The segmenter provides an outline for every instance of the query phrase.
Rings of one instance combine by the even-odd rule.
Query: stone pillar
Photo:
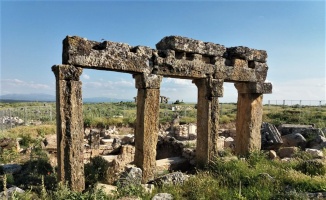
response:
[[[163,77],[156,75],[138,74],[140,75],[134,75],[135,80],[138,91],[137,96],[137,115],[135,131],[135,164],[142,169],[143,172],[142,183],[145,183],[154,178],[154,174],[156,165],[156,147],[158,138],[159,124],[159,116],[160,84]]]
[[[223,80],[209,78],[205,79],[197,79],[193,81],[196,85],[198,89],[197,115],[197,138],[196,157],[196,161],[198,166],[202,166],[206,164],[216,156],[219,150],[217,145],[219,120],[219,102],[218,97],[223,96]]]
[[[68,65],[56,65],[51,68],[56,78],[56,106],[57,116],[56,120],[57,124],[57,149],[58,171],[58,181],[63,183],[67,182],[71,190],[76,191],[83,191],[85,187],[84,175],[83,138],[84,137],[83,130],[82,94],[82,84],[79,78],[82,72],[81,68]]]
[[[263,93],[271,93],[272,87],[270,83],[235,83],[235,86],[238,91],[237,115],[236,122],[236,127],[235,150],[237,155],[246,155],[251,152],[257,150],[261,150],[261,133],[260,133],[262,121],[263,109],[262,100],[263,102]]]

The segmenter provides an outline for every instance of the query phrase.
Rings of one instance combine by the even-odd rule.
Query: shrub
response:
[[[298,167],[297,165],[296,169],[307,175],[313,176],[324,175],[325,175],[326,171],[326,166],[321,162],[317,160],[304,160],[300,162],[299,161]]]
[[[107,171],[109,167],[109,163],[103,158],[99,156],[97,156],[90,159],[90,163],[86,164],[84,168],[85,176],[85,182],[86,188],[91,187],[93,187],[95,183],[105,180]]]

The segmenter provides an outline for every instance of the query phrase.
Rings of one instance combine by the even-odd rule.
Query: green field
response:
[[[306,192],[326,192],[326,163],[325,158],[316,163],[305,162],[312,158],[303,152],[298,153],[290,162],[283,162],[279,160],[270,160],[265,152],[256,152],[243,159],[228,159],[232,155],[228,151],[202,169],[198,169],[188,181],[181,185],[167,185],[160,187],[156,187],[152,194],[146,193],[140,185],[134,185],[119,188],[118,192],[110,196],[106,195],[103,191],[94,189],[100,178],[98,174],[104,174],[103,166],[107,166],[100,160],[89,166],[85,165],[85,174],[88,182],[87,189],[82,193],[70,191],[65,185],[56,185],[56,169],[49,164],[48,154],[41,147],[42,138],[46,135],[55,133],[55,120],[43,116],[44,124],[37,126],[21,126],[0,131],[0,138],[21,138],[20,142],[21,148],[31,148],[30,154],[19,153],[15,149],[7,150],[0,150],[0,164],[17,163],[22,164],[23,172],[17,175],[3,173],[0,166],[0,192],[4,190],[11,185],[15,185],[28,191],[22,195],[16,194],[13,199],[116,199],[126,196],[137,196],[143,199],[151,199],[154,194],[160,192],[171,193],[176,199],[307,199]],[[136,104],[130,102],[108,103],[83,104],[84,120],[84,125],[90,127],[97,127],[104,128],[112,125],[133,127],[136,115]],[[263,121],[277,125],[285,123],[302,124],[315,124],[315,127],[326,128],[326,107],[314,106],[271,106],[264,106]],[[196,104],[160,104],[160,123],[170,123],[175,116],[179,114],[181,123],[196,123]],[[237,110],[235,103],[220,104],[220,125],[234,124]],[[52,107],[52,115],[55,116],[55,103],[49,103],[5,103],[0,103],[0,110],[20,110],[31,107],[35,108],[47,106]],[[180,110],[171,110],[175,106],[180,106]]]

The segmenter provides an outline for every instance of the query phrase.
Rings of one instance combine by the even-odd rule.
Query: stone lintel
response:
[[[268,68],[266,64],[262,63],[260,59],[264,54],[258,50],[254,50],[246,47],[238,47],[230,48],[230,55],[222,54],[225,50],[224,46],[176,36],[167,37],[160,42],[158,46],[166,46],[170,48],[157,50],[142,46],[131,47],[127,44],[107,41],[99,42],[92,41],[76,36],[71,37],[67,36],[63,42],[63,64],[72,65],[77,67],[94,69],[107,70],[134,74],[145,73],[149,74],[152,73],[166,77],[192,79],[205,78],[207,73],[218,79],[223,79],[228,82],[264,82],[266,78]],[[246,56],[237,56],[242,54]],[[173,48],[169,46],[177,46]],[[183,43],[188,41],[189,43]]]
[[[156,44],[156,48],[160,50],[172,49],[173,50],[180,52],[196,53],[205,55],[216,56],[223,56],[226,50],[226,48],[222,45],[216,44],[209,42],[205,42],[185,37],[177,36],[168,36],[166,37],[165,37],[160,41]]]
[[[153,51],[150,47],[140,46],[132,47],[125,43],[112,42],[108,41],[99,42],[87,40],[86,38],[82,38],[77,36],[67,36],[63,42],[63,49],[62,64],[68,64],[78,66],[85,68],[108,70],[129,73],[137,72],[140,73],[150,73],[151,71],[152,63],[151,59],[152,57]]]
[[[249,61],[256,61],[260,62],[265,63],[267,59],[267,52],[264,50],[258,50],[242,46],[236,46],[238,47],[233,47],[227,48],[227,57],[230,58],[238,58],[243,59]]]
[[[135,87],[138,89],[159,89],[162,80],[162,76],[153,74],[148,74],[142,73],[144,74],[137,74],[133,76],[135,79]]]
[[[59,80],[70,80],[79,81],[79,78],[82,73],[83,69],[79,67],[77,67],[70,65],[54,65],[53,67],[52,65],[52,70],[54,73],[58,81]]]
[[[272,93],[272,84],[270,83],[264,83],[259,82],[255,83],[235,83],[235,86],[238,91],[238,93],[251,93],[264,94],[268,94]]]

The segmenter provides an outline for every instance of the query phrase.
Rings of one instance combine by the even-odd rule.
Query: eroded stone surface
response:
[[[57,116],[57,145],[58,167],[58,181],[63,182],[67,181],[71,189],[75,191],[83,191],[85,186],[84,178],[83,147],[83,135],[84,137],[83,123],[81,83],[78,76],[81,75],[82,70],[73,66],[61,65],[57,66],[53,66],[52,69],[55,74],[57,83],[56,92],[56,100],[57,104],[56,107],[58,115]]]
[[[177,36],[171,36],[163,38],[157,45],[157,50],[142,46],[133,47],[128,44],[108,41],[98,42],[89,40],[76,36],[67,36],[63,42],[63,64],[73,65],[88,68],[108,70],[116,71],[135,74],[141,73],[161,75],[165,77],[185,78],[189,79],[200,78],[204,78],[208,75],[213,75],[214,78],[229,81],[265,82],[268,68],[266,62],[266,51],[253,49],[246,47],[236,47],[226,48],[222,45],[196,40],[189,38]]]
[[[236,125],[236,136],[235,140],[236,152],[239,155],[245,155],[251,152],[256,150],[260,150],[261,146],[261,135],[260,130],[262,122],[263,107],[262,102],[263,99],[261,94],[253,94],[249,93],[245,94],[239,93],[238,96],[237,112]]]
[[[218,98],[223,96],[223,82],[234,82],[238,92],[237,134],[236,138],[237,154],[245,154],[260,148],[260,130],[262,114],[262,94],[272,92],[272,84],[265,83],[268,67],[266,63],[267,55],[266,51],[253,49],[246,47],[233,47],[227,48],[221,45],[178,36],[165,37],[156,45],[157,49],[141,46],[133,47],[127,44],[108,41],[98,42],[75,36],[67,36],[63,42],[62,65],[51,67],[56,75],[57,95],[58,166],[58,181],[69,181],[73,190],[82,191],[84,186],[82,160],[82,131],[83,126],[82,113],[81,84],[79,80],[83,68],[107,70],[133,74],[138,91],[137,98],[137,114],[135,130],[135,164],[143,170],[142,183],[146,182],[154,177],[157,138],[159,130],[158,126],[160,91],[160,84],[163,77],[170,77],[194,80],[198,88],[198,102],[197,123],[198,127],[196,161],[205,164],[216,155],[220,147],[218,132],[219,110]]]

